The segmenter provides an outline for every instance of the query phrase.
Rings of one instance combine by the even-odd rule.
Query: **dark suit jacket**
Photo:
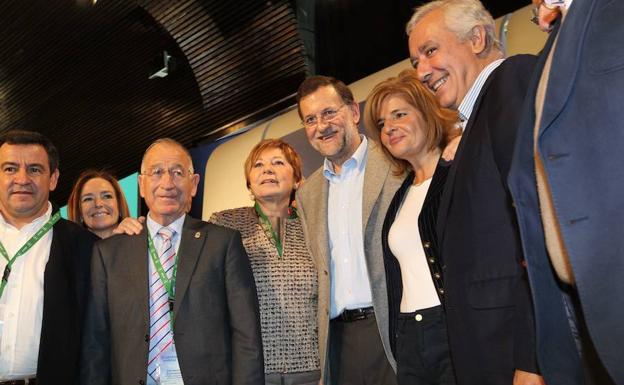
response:
[[[180,367],[185,385],[214,384],[256,385],[265,383],[257,297],[250,265],[238,232],[187,217],[184,222],[178,254],[179,258],[176,282],[174,313],[174,338]],[[92,286],[86,321],[82,360],[82,383],[86,385],[109,384],[121,385],[145,383],[147,374],[149,322],[148,307],[148,267],[147,240],[145,231],[137,236],[120,235],[98,242],[94,249],[92,265]]]
[[[528,55],[518,55],[507,59],[488,77],[479,95],[463,135],[448,176],[440,207],[437,227],[446,289],[445,302],[450,349],[459,385],[511,384],[515,368],[537,373],[534,348],[533,312],[515,216],[506,186],[506,180],[522,105],[536,57]]]
[[[418,230],[433,281],[440,298],[440,302],[444,303],[443,295],[444,291],[441,267],[439,260],[439,250],[436,232],[436,223],[438,210],[441,197],[450,166],[450,163],[441,160],[437,167],[433,176],[418,218]],[[399,262],[390,249],[388,241],[388,235],[406,195],[414,179],[414,173],[410,172],[407,176],[391,202],[386,215],[382,230],[382,244],[388,296],[389,326],[390,345],[394,354],[396,354],[397,330],[400,307],[403,291],[401,270]]]
[[[89,264],[93,243],[98,237],[72,222],[61,219],[54,226],[49,259],[46,265],[44,275],[44,298],[41,335],[37,371],[37,380],[39,384],[47,385],[68,384],[77,383],[80,352],[82,324],[86,306],[86,296],[89,285]]]
[[[624,281],[620,275],[624,267],[624,237],[621,232],[624,221],[624,170],[621,153],[624,142],[624,105],[621,98],[624,88],[624,2],[612,0],[574,0],[561,28],[552,65],[538,137],[538,148],[544,164],[565,246],[569,255],[586,323],[597,352],[615,382],[624,385],[624,368],[621,355],[624,344],[624,309],[621,304],[624,296]],[[582,370],[569,329],[558,281],[553,274],[545,246],[534,172],[534,153],[535,91],[548,50],[548,45],[541,58],[542,64],[536,74],[524,111],[524,119],[519,131],[509,182],[515,201],[535,303],[540,366],[548,385],[582,385]]]

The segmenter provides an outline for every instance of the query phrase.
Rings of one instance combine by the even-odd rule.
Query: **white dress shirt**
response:
[[[0,300],[0,318],[2,325],[0,332],[0,381],[29,378],[36,376],[42,322],[44,291],[44,271],[49,258],[54,229],[50,229],[45,235],[24,254],[14,261],[8,283]],[[10,258],[51,218],[52,206],[48,201],[48,209],[45,214],[19,229],[7,223],[2,215],[0,215],[0,239]],[[6,258],[0,257],[0,272],[4,271],[7,264]]]
[[[365,170],[367,158],[367,138],[361,135],[362,142],[352,156],[342,165],[340,174],[335,174],[333,164],[325,158],[323,175],[329,181],[328,202],[328,234],[330,250],[331,297],[330,318],[334,318],[341,314],[345,309],[354,309],[372,306],[372,295],[368,275],[364,250],[362,211],[362,202]]]

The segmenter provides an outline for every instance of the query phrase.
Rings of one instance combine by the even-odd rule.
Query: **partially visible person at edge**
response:
[[[381,229],[388,206],[403,178],[395,175],[390,171],[391,165],[379,146],[359,133],[360,109],[350,89],[342,82],[332,77],[314,76],[304,80],[297,93],[298,109],[310,145],[325,158],[323,166],[313,173],[297,191],[298,211],[304,226],[304,232],[317,266],[319,283],[318,309],[319,347],[323,384],[379,384],[388,385],[396,383],[396,365],[390,347],[386,285],[381,244]]]
[[[544,384],[537,366],[533,307],[515,213],[506,183],[518,125],[529,82],[535,67],[536,57],[531,55],[518,55],[505,59],[495,35],[495,21],[478,0],[439,0],[427,3],[417,8],[406,27],[411,62],[419,79],[444,107],[457,110],[464,130],[442,194],[436,227],[444,276],[444,306],[446,311],[450,350],[458,384],[527,385]]]
[[[279,139],[266,139],[257,144],[251,151],[245,162],[244,168],[247,187],[251,193],[255,202],[254,207],[242,207],[214,213],[208,221],[237,230],[241,233],[244,247],[250,259],[256,284],[260,307],[261,329],[264,353],[264,367],[266,384],[316,385],[320,378],[317,330],[317,272],[304,238],[301,222],[292,204],[296,190],[302,181],[302,169],[300,157],[290,145]]]
[[[441,159],[442,151],[450,140],[462,132],[456,127],[458,118],[457,112],[441,108],[432,94],[421,84],[413,70],[404,70],[397,76],[377,84],[367,99],[364,118],[370,138],[381,144],[387,157],[394,163],[394,174],[401,175],[409,172],[390,204],[383,226],[382,237],[390,319],[389,323],[391,344],[397,363],[398,383],[402,385],[426,383],[434,385],[452,385],[456,383],[448,343],[446,320],[443,307],[444,288],[443,271],[439,261],[439,250],[435,229],[438,208],[450,163]]]
[[[86,170],[79,176],[74,185],[67,204],[68,219],[81,225],[102,239],[110,237],[117,227],[125,218],[129,218],[129,209],[123,192],[117,180],[108,172],[101,170]]]
[[[537,349],[540,368],[548,385],[603,385],[624,384],[624,367],[621,356],[624,339],[622,298],[624,294],[624,281],[619,277],[624,265],[622,227],[624,220],[624,176],[620,149],[624,144],[624,110],[620,101],[624,84],[624,2],[609,0],[545,0],[537,10],[556,7],[553,11],[559,14],[540,56],[524,105],[508,181],[513,198],[527,263],[535,307],[537,336]]]
[[[61,218],[58,208],[49,202],[49,194],[56,188],[59,178],[59,154],[53,143],[38,132],[11,130],[0,136],[0,263],[0,269],[4,274],[0,287],[0,334],[2,345],[0,356],[0,383],[7,384],[37,383],[43,385],[75,384],[79,370],[78,362],[89,281],[89,262],[95,236],[74,223]]]

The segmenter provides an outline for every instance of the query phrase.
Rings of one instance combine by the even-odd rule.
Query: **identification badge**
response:
[[[177,356],[175,348],[175,344],[171,344],[166,350],[161,353],[159,357],[160,377],[160,385],[184,385],[181,372],[179,365]]]
[[[558,6],[563,6],[565,5],[565,1],[563,0],[544,0],[544,1],[547,5],[551,7]]]

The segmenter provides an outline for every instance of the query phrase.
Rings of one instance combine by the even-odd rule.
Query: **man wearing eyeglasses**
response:
[[[139,179],[140,192],[149,210],[143,231],[138,235],[118,235],[99,242],[94,249],[92,261],[92,286],[87,314],[83,346],[81,382],[85,384],[206,384],[211,383],[256,385],[264,382],[264,373],[257,296],[249,261],[237,232],[191,218],[186,214],[197,188],[199,176],[194,173],[190,155],[183,146],[171,139],[159,139],[146,150],[142,161]]]
[[[323,384],[396,384],[395,370],[396,365],[389,346],[388,306],[381,243],[381,231],[385,214],[392,198],[401,183],[401,178],[392,174],[389,163],[379,147],[358,132],[360,110],[349,88],[340,81],[331,77],[315,76],[305,80],[297,91],[298,109],[310,145],[325,157],[324,166],[311,175],[298,191],[297,202],[306,237],[319,270],[319,302],[318,311],[320,356]]]

